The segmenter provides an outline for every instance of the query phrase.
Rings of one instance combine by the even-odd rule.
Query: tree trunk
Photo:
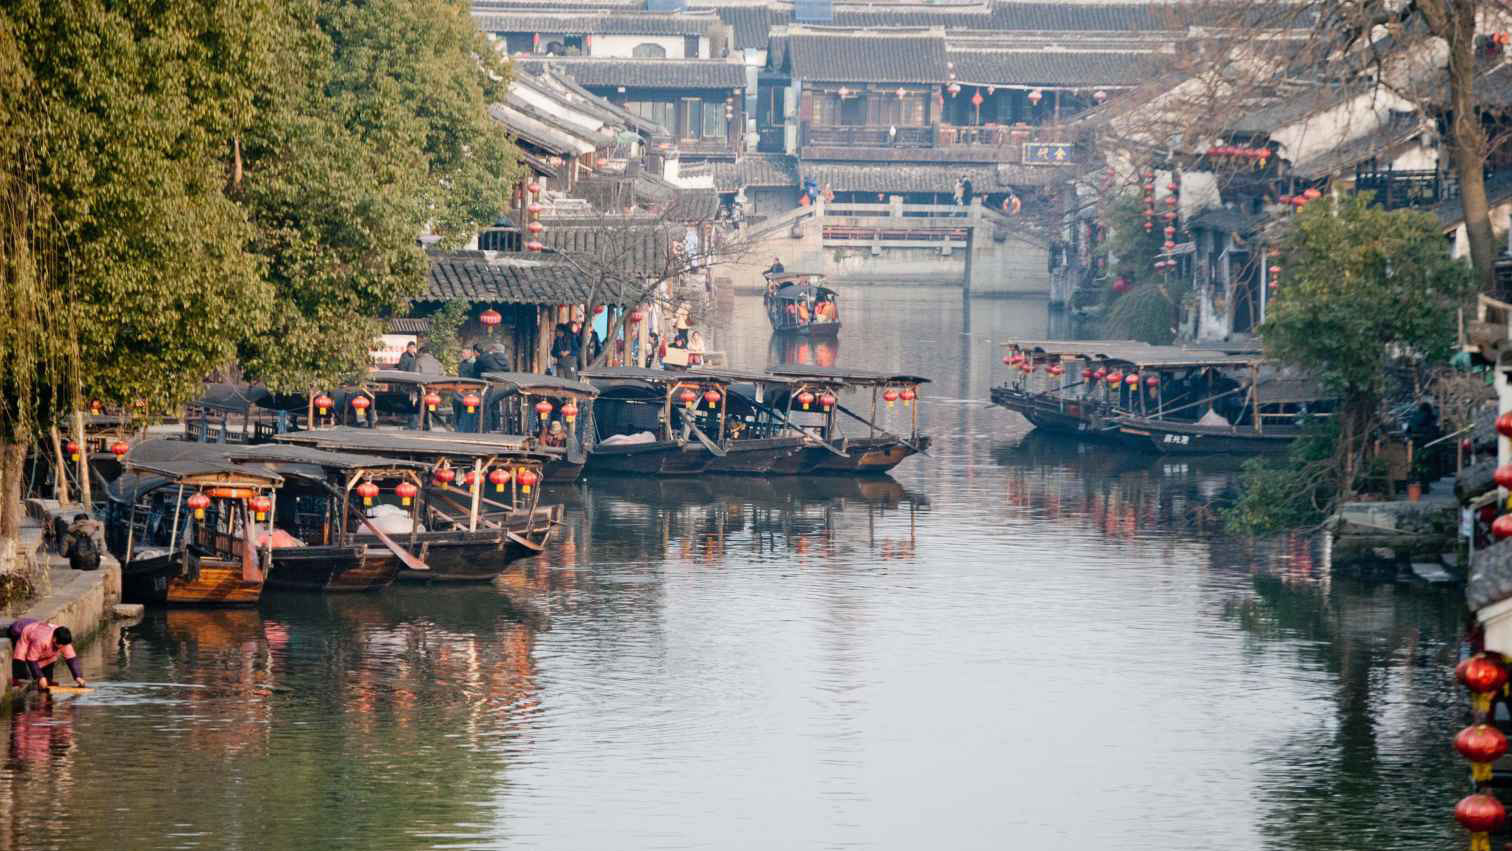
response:
[[[80,493],[80,504],[87,512],[93,504],[92,495],[92,484],[90,478],[89,453],[85,435],[83,412],[76,409],[73,414],[73,423],[74,437],[80,448],[78,467],[78,485]]]
[[[24,443],[0,444],[0,572],[8,572],[17,568],[20,551],[19,535],[21,524],[21,485],[23,477],[27,447]]]
[[[54,460],[53,468],[55,477],[54,495],[60,506],[69,504],[69,488],[67,476],[67,461],[63,449],[62,439],[58,428],[55,424],[50,430],[50,439]]]
[[[1472,265],[1485,293],[1494,294],[1495,277],[1494,266],[1496,253],[1484,180],[1484,167],[1488,152],[1487,139],[1474,98],[1474,85],[1476,72],[1476,3],[1471,0],[1437,0],[1420,6],[1432,32],[1446,41],[1449,49],[1448,70],[1452,123],[1446,134],[1460,185],[1461,201]]]

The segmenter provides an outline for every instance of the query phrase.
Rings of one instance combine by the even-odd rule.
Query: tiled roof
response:
[[[482,251],[429,254],[428,295],[430,299],[511,304],[578,304],[587,301],[590,290],[567,263],[549,260],[491,257]]]
[[[541,68],[548,67],[554,72],[569,76],[580,85],[589,88],[618,87],[692,89],[726,89],[745,88],[745,73],[743,65],[722,60],[634,59],[567,57],[554,57],[550,59],[514,59],[526,72],[539,73]]]
[[[712,176],[716,190],[723,192],[732,192],[744,187],[761,188],[798,186],[798,176],[795,159],[786,155],[758,154],[747,154],[732,163],[726,162],[707,162],[683,166],[680,173],[684,177]]]
[[[827,184],[836,192],[890,192],[935,193],[947,200],[953,193],[956,180],[964,175],[972,179],[974,192],[1004,192],[1015,186],[1046,185],[1062,172],[1057,168],[1000,164],[996,165],[960,164],[920,165],[866,165],[804,162],[800,166],[801,176],[805,179],[812,177],[821,187]]]
[[[750,6],[722,6],[717,9],[720,19],[733,29],[733,48],[738,49],[759,49],[767,46],[771,27],[775,24],[774,15],[775,11],[766,5],[754,5]]]
[[[1151,78],[1161,58],[1158,54],[1133,52],[1100,52],[1025,50],[957,49],[953,46],[947,53],[948,61],[954,62],[957,79],[965,83],[1004,84],[1039,84],[1061,86],[1109,86],[1134,85]]]
[[[609,35],[682,36],[706,35],[720,20],[713,14],[659,14],[641,13],[603,14],[591,12],[567,12],[538,10],[526,11],[512,10],[492,12],[474,12],[474,20],[481,31],[489,33],[540,33],[578,35],[604,34]]]
[[[1293,163],[1292,173],[1302,178],[1316,178],[1331,177],[1346,171],[1352,171],[1357,164],[1378,156],[1392,157],[1393,153],[1414,142],[1425,130],[1423,121],[1415,115],[1408,113],[1392,113],[1390,121],[1375,130],[1341,142],[1311,158]]]
[[[1071,31],[1184,31],[1192,11],[1179,4],[1162,4],[1047,2],[1011,2],[994,3],[991,23],[983,28],[997,30]]]
[[[947,75],[943,30],[897,31],[840,32],[806,29],[793,29],[787,33],[785,65],[794,78],[813,81],[895,83],[926,83],[943,81]]]

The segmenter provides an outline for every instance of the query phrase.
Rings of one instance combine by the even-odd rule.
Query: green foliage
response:
[[[1380,398],[1385,389],[1387,359],[1402,355],[1429,362],[1447,359],[1455,338],[1456,309],[1475,287],[1467,266],[1450,258],[1437,221],[1429,214],[1369,207],[1361,197],[1337,203],[1325,198],[1309,203],[1296,217],[1296,228],[1282,246],[1282,286],[1269,303],[1261,331],[1268,356],[1302,367],[1341,395]]]
[[[470,312],[470,304],[462,300],[450,300],[442,305],[430,318],[430,331],[427,342],[432,354],[449,369],[454,368],[461,358],[461,348],[460,329],[467,320]]]
[[[1174,341],[1180,303],[1170,297],[1166,285],[1151,283],[1137,287],[1113,300],[1105,319],[1105,331],[1109,337],[1133,339],[1156,345],[1165,345]]]
[[[1135,192],[1123,192],[1111,199],[1106,207],[1105,221],[1109,234],[1106,244],[1109,251],[1116,259],[1111,267],[1113,275],[1124,277],[1136,285],[1147,282],[1156,277],[1154,266],[1155,259],[1162,251],[1164,221],[1157,216],[1155,229],[1144,231],[1144,203],[1142,195]]]
[[[1240,495],[1236,502],[1222,513],[1229,532],[1252,535],[1315,526],[1327,517],[1340,490],[1336,462],[1339,434],[1336,420],[1328,418],[1308,420],[1301,436],[1293,443],[1284,461],[1261,458],[1249,459],[1243,466],[1239,481]]]
[[[1153,231],[1144,231],[1144,202],[1141,194],[1123,193],[1110,200],[1105,216],[1109,232],[1107,247],[1114,259],[1112,277],[1124,277],[1133,288],[1121,295],[1110,288],[1106,293],[1107,307],[1104,332],[1109,337],[1124,337],[1158,345],[1172,343],[1180,317],[1180,306],[1187,288],[1185,282],[1154,270],[1154,262],[1163,252],[1164,220],[1157,218]]]
[[[427,264],[416,238],[428,228],[454,244],[503,210],[517,170],[516,154],[503,129],[487,115],[487,103],[500,98],[508,73],[471,20],[467,5],[452,0],[302,0],[290,6],[274,60],[278,71],[255,95],[260,120],[246,130],[246,180],[239,196],[257,229],[250,248],[264,259],[276,294],[269,333],[244,337],[239,352],[243,366],[276,389],[299,390],[363,370],[372,338],[380,332],[378,316],[400,309],[422,289]]]

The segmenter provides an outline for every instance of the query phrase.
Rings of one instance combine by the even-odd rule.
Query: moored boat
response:
[[[521,436],[483,433],[462,433],[338,427],[280,435],[279,442],[344,453],[406,459],[423,463],[429,473],[416,499],[424,506],[418,511],[428,524],[418,524],[409,532],[393,536],[427,566],[427,570],[402,569],[399,579],[417,581],[488,581],[500,574],[511,561],[541,552],[560,521],[561,506],[540,506],[542,466],[550,458],[530,449]],[[378,542],[365,530],[356,539]]]
[[[489,385],[483,401],[484,431],[528,436],[527,446],[551,458],[543,466],[547,482],[571,482],[579,477],[588,459],[587,443],[592,429],[592,405],[599,392],[593,385],[581,381],[531,373],[505,372],[486,372],[481,377]],[[553,424],[560,424],[560,430],[553,430]]]
[[[590,472],[629,473],[647,475],[694,475],[704,472],[721,450],[709,430],[717,434],[723,420],[723,381],[678,371],[623,367],[591,369],[582,374],[600,391],[592,419],[594,428],[587,466]]]
[[[788,392],[801,404],[790,409],[798,423],[811,427],[823,444],[806,447],[799,463],[799,472],[846,473],[885,473],[913,454],[926,453],[931,439],[918,429],[918,387],[930,380],[921,376],[834,367],[782,366],[772,369],[773,374],[794,380]],[[841,401],[845,393],[861,393],[869,402],[864,416]],[[907,425],[893,432],[880,423],[886,419],[900,415],[907,416]]]
[[[104,511],[107,545],[122,565],[122,601],[130,603],[178,605],[250,605],[258,603],[272,562],[271,539],[267,525],[254,520],[254,512],[269,504],[282,479],[274,473],[247,469],[208,455],[190,453],[186,457],[161,460],[135,459],[128,453],[121,474],[110,483]]]

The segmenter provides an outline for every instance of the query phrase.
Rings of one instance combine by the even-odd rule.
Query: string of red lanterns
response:
[[[1456,734],[1453,743],[1456,751],[1471,764],[1471,775],[1476,791],[1460,800],[1454,808],[1455,820],[1470,833],[1469,848],[1473,851],[1490,851],[1489,834],[1500,829],[1506,823],[1506,808],[1495,795],[1481,789],[1492,780],[1494,762],[1508,752],[1508,738],[1491,721],[1492,703],[1496,694],[1503,691],[1508,683],[1508,673],[1499,655],[1481,652],[1463,661],[1455,669],[1455,677],[1470,693],[1473,723]],[[1497,475],[1499,485],[1503,475],[1499,468]],[[1498,419],[1498,431],[1502,430],[1502,422]]]

